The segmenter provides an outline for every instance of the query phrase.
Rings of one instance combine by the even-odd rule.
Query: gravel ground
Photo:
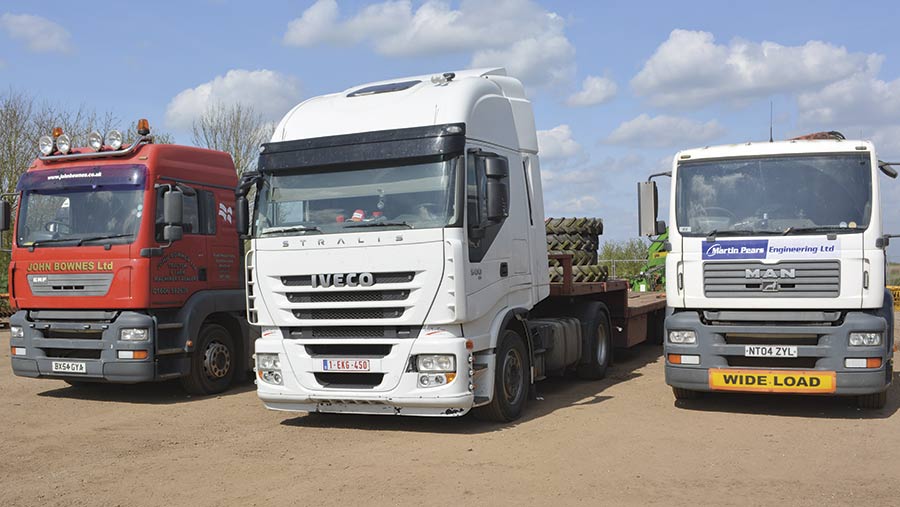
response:
[[[488,424],[471,419],[422,419],[372,416],[303,415],[266,411],[247,382],[218,397],[190,398],[174,383],[128,386],[102,385],[76,389],[60,381],[25,379],[11,375],[7,331],[0,333],[0,429],[0,506],[186,505],[345,505],[446,504],[457,501],[547,505],[648,504],[836,504],[897,505],[900,488],[900,375],[896,374],[886,409],[863,412],[849,398],[727,394],[715,394],[698,401],[676,403],[664,381],[660,347],[641,347],[620,353],[608,378],[597,383],[558,378],[538,385],[541,399],[531,401],[524,419],[510,425]]]

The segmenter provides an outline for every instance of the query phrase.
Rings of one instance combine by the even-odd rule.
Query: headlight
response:
[[[148,329],[142,328],[125,328],[120,330],[120,340],[125,341],[143,341],[148,339],[149,337]]]
[[[10,326],[10,335],[11,339],[20,339],[24,337],[23,327],[19,326]]]
[[[257,353],[256,356],[257,364],[257,368],[261,370],[276,370],[280,369],[280,360],[278,354],[262,353]]]
[[[433,354],[431,355],[421,355],[417,356],[416,366],[419,372],[456,372],[456,359],[454,355],[444,354]]]
[[[48,156],[52,153],[54,148],[54,144],[53,139],[49,136],[42,136],[39,140],[39,149],[42,155]]]
[[[71,146],[71,140],[68,135],[64,134],[57,137],[56,142],[56,146],[59,152],[63,154],[69,153]]]
[[[123,136],[121,132],[117,130],[111,130],[106,134],[105,143],[108,145],[114,150],[118,150],[122,146],[123,142]]]
[[[878,332],[870,332],[868,333],[850,333],[849,338],[849,346],[880,346],[882,343],[882,333]]]
[[[89,134],[88,139],[88,144],[93,150],[98,151],[102,148],[103,142],[103,137],[98,131],[94,131]]]
[[[668,337],[670,343],[683,344],[692,344],[696,343],[696,333],[693,331],[670,331]]]

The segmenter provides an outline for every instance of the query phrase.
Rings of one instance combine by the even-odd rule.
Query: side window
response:
[[[507,160],[507,158],[493,153],[479,152],[469,152],[467,157],[466,172],[467,231],[469,255],[470,262],[481,262],[494,242],[502,226],[503,220],[489,219],[489,193],[490,185],[503,185],[499,188],[507,188],[505,181],[508,177],[495,175],[489,177],[486,171],[486,158]],[[494,199],[498,199],[495,191]],[[504,199],[508,199],[508,190],[507,195]]]
[[[216,235],[216,224],[217,214],[215,196],[211,191],[203,190],[198,190],[199,203],[200,221],[202,225],[201,232],[207,235]]]
[[[487,212],[486,189],[486,180],[483,168],[479,169],[475,161],[474,153],[469,153],[466,166],[467,170],[466,178],[467,198],[467,223],[469,227],[475,227],[481,225]]]

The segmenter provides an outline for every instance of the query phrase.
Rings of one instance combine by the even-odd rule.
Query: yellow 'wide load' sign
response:
[[[809,393],[834,393],[836,389],[836,372],[811,371],[746,370],[720,369],[709,369],[709,387],[714,390],[724,390],[754,392]]]

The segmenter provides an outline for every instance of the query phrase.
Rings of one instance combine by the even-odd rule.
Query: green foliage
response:
[[[888,276],[887,274],[888,285],[896,286],[900,286],[900,263],[889,263],[888,268]]]
[[[618,278],[630,278],[640,273],[641,269],[646,263],[649,245],[643,238],[633,238],[622,241],[604,241],[600,246],[598,257],[598,264],[609,266],[610,277]]]

